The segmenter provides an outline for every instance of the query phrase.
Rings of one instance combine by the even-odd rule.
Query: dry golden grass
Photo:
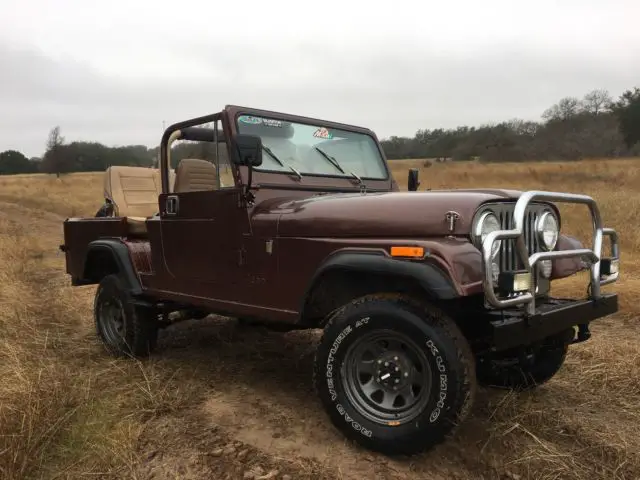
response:
[[[640,308],[634,300],[640,280],[636,272],[640,258],[640,173],[636,160],[597,160],[574,163],[517,164],[438,164],[421,170],[421,189],[494,187],[579,192],[591,195],[598,201],[607,226],[615,227],[621,236],[622,280],[604,289],[621,294],[621,314],[595,324],[591,341],[572,347],[565,367],[550,383],[528,394],[481,391],[472,416],[451,442],[409,461],[386,459],[344,443],[341,435],[334,432],[310,391],[310,363],[315,337],[306,331],[283,335],[259,331],[243,332],[228,322],[218,320],[189,324],[161,336],[161,353],[148,361],[114,360],[94,340],[91,310],[94,287],[70,288],[57,247],[62,238],[62,220],[67,216],[93,215],[101,202],[102,177],[95,174],[74,174],[59,179],[41,174],[0,178],[0,432],[0,478],[44,478],[243,478],[245,472],[290,474],[293,478],[441,478],[640,479],[640,345],[636,323]],[[563,225],[570,233],[589,240],[588,212],[585,207],[563,207]],[[583,296],[587,276],[562,281],[554,290]],[[397,161],[390,163],[399,183],[406,186],[406,170],[420,161]]]

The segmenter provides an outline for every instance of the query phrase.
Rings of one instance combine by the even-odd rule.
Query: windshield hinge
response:
[[[362,183],[360,185],[360,193],[362,194],[366,194],[367,188],[366,189],[366,184]]]

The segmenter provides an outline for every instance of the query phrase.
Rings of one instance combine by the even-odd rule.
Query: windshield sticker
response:
[[[333,136],[326,128],[322,127],[318,129],[313,133],[313,137],[327,139],[331,139],[334,137]]]
[[[283,126],[282,122],[279,120],[270,119],[246,115],[243,115],[238,118],[239,121],[246,124],[259,125],[263,125],[269,127],[282,128]]]
[[[252,116],[242,115],[244,116],[240,116],[238,120],[243,123],[250,124],[262,124],[263,120],[261,118]]]
[[[278,120],[270,119],[264,118],[266,119],[262,119],[264,125],[267,126],[271,127],[282,128],[282,122]]]

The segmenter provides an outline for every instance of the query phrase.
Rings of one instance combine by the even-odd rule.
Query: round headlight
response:
[[[482,245],[488,234],[501,228],[498,218],[492,212],[486,212],[481,215],[475,229],[475,235],[478,242]],[[499,240],[493,243],[490,257],[495,258],[499,251],[501,243],[501,241]]]
[[[559,234],[558,222],[554,214],[550,211],[545,211],[539,218],[536,227],[537,233],[540,240],[547,250],[551,251],[555,248]]]

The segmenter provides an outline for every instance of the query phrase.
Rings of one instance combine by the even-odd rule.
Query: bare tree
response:
[[[609,109],[612,102],[612,97],[606,89],[596,89],[584,95],[582,103],[584,111],[591,114],[596,115],[603,113]]]
[[[581,101],[576,97],[564,97],[556,104],[545,111],[542,116],[545,120],[566,120],[580,113],[582,106]]]
[[[55,126],[49,133],[46,145],[46,150],[42,162],[43,170],[48,173],[56,173],[56,175],[59,179],[61,173],[65,173],[66,169],[65,160],[61,151],[61,148],[64,143],[64,137],[61,136],[59,126]]]

